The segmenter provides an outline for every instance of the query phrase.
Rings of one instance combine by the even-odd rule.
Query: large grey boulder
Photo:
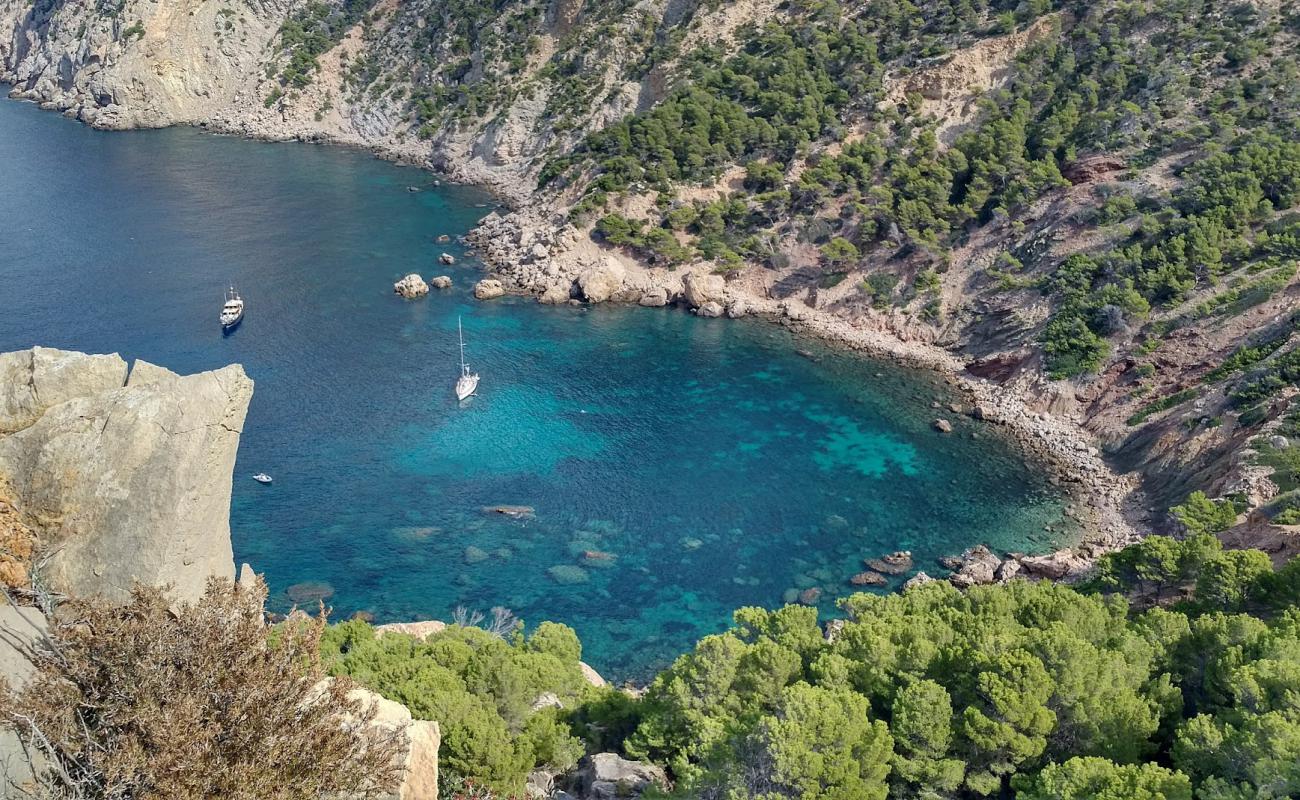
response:
[[[0,383],[0,406],[8,410],[8,419],[24,421],[21,429],[0,436],[0,483],[7,485],[23,518],[50,557],[44,576],[52,589],[69,594],[96,595],[114,601],[127,601],[132,583],[172,584],[177,601],[198,599],[209,575],[234,577],[229,521],[232,470],[253,384],[238,365],[184,377],[139,361],[128,380],[118,357],[93,357],[40,349],[0,356],[0,364],[31,364],[30,383]]]
[[[683,297],[692,308],[699,308],[711,302],[723,305],[725,290],[725,282],[722,276],[711,274],[687,273],[683,280]]]
[[[612,257],[607,257],[598,263],[589,266],[578,275],[577,282],[584,299],[592,303],[600,303],[609,300],[613,294],[621,288],[626,274],[623,264]]]
[[[613,753],[599,753],[584,757],[579,764],[574,788],[583,800],[609,800],[638,796],[646,789],[653,785],[666,789],[669,785],[664,771],[659,767],[649,763],[626,760]]]

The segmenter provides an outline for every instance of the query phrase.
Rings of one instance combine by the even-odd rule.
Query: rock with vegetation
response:
[[[129,599],[132,583],[171,584],[178,599],[191,600],[202,594],[208,576],[234,577],[229,528],[231,477],[238,441],[254,385],[239,366],[182,377],[139,361],[128,379],[120,359],[37,349],[0,356],[8,375],[24,374],[26,379],[0,384],[0,405],[21,428],[0,436],[0,482],[45,555],[44,581],[53,590],[118,600]]]

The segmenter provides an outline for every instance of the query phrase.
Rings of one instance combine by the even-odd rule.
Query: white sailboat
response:
[[[455,391],[458,401],[462,401],[474,394],[479,382],[479,374],[471,373],[465,360],[463,332],[460,319],[458,316],[458,331],[460,350],[461,373],[455,385]]]

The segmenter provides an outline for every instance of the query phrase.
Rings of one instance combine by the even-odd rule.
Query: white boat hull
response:
[[[459,378],[455,386],[455,391],[458,401],[463,401],[475,393],[480,377],[476,374],[467,374]]]

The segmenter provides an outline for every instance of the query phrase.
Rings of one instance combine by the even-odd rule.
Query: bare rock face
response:
[[[444,275],[440,275],[435,277],[429,282],[431,287],[441,289],[446,289],[452,287],[452,279],[448,276]]]
[[[74,398],[95,394],[122,387],[127,381],[127,363],[118,355],[91,355],[41,347],[28,350],[0,354],[0,434],[6,434],[26,428],[36,421],[47,408]]]
[[[662,307],[667,305],[668,301],[668,295],[667,290],[663,287],[658,286],[647,289],[638,301],[639,305],[646,307]]]
[[[1054,580],[1058,580],[1079,575],[1087,571],[1091,565],[1090,561],[1069,549],[1065,549],[1041,556],[1020,556],[1018,560],[1025,573],[1032,576]]]
[[[725,281],[720,275],[689,273],[683,278],[683,295],[686,302],[693,308],[699,308],[710,302],[717,303],[720,308],[724,300],[725,290]]]
[[[588,302],[595,303],[605,302],[622,287],[626,272],[622,264],[611,257],[607,257],[598,263],[587,268],[578,275],[577,282],[583,296]]]
[[[13,379],[0,383],[0,405],[12,430],[0,433],[0,482],[13,497],[15,506],[46,552],[52,552],[45,577],[56,591],[126,601],[133,581],[174,585],[174,596],[180,601],[198,599],[209,575],[234,576],[229,526],[230,494],[235,453],[254,384],[238,365],[185,377],[138,361],[129,381],[118,356],[92,356],[40,348],[0,356],[0,372]]]
[[[476,284],[474,290],[474,296],[480,300],[486,300],[498,298],[504,295],[504,289],[500,281],[495,279],[483,279]]]
[[[48,629],[47,620],[38,609],[1,604],[0,609],[0,678],[12,689],[21,691],[30,681],[37,670],[32,657],[43,645]],[[0,725],[0,780],[4,789],[15,792],[14,797],[41,797],[36,776],[46,768],[44,760],[24,746],[15,730],[7,724]]]
[[[375,630],[377,634],[390,633],[397,633],[412,636],[420,640],[424,640],[429,636],[443,631],[447,627],[444,622],[437,620],[425,620],[421,621],[390,623],[376,626]]]
[[[543,304],[559,305],[567,303],[570,298],[570,286],[560,282],[556,282],[549,285],[538,298],[539,302]]]
[[[700,306],[696,310],[696,314],[702,317],[714,318],[721,317],[724,311],[723,307],[718,303],[714,301],[709,301]]]
[[[407,275],[394,284],[394,291],[401,296],[408,299],[418,298],[428,294],[429,290],[429,285],[417,274],[413,273]]]

